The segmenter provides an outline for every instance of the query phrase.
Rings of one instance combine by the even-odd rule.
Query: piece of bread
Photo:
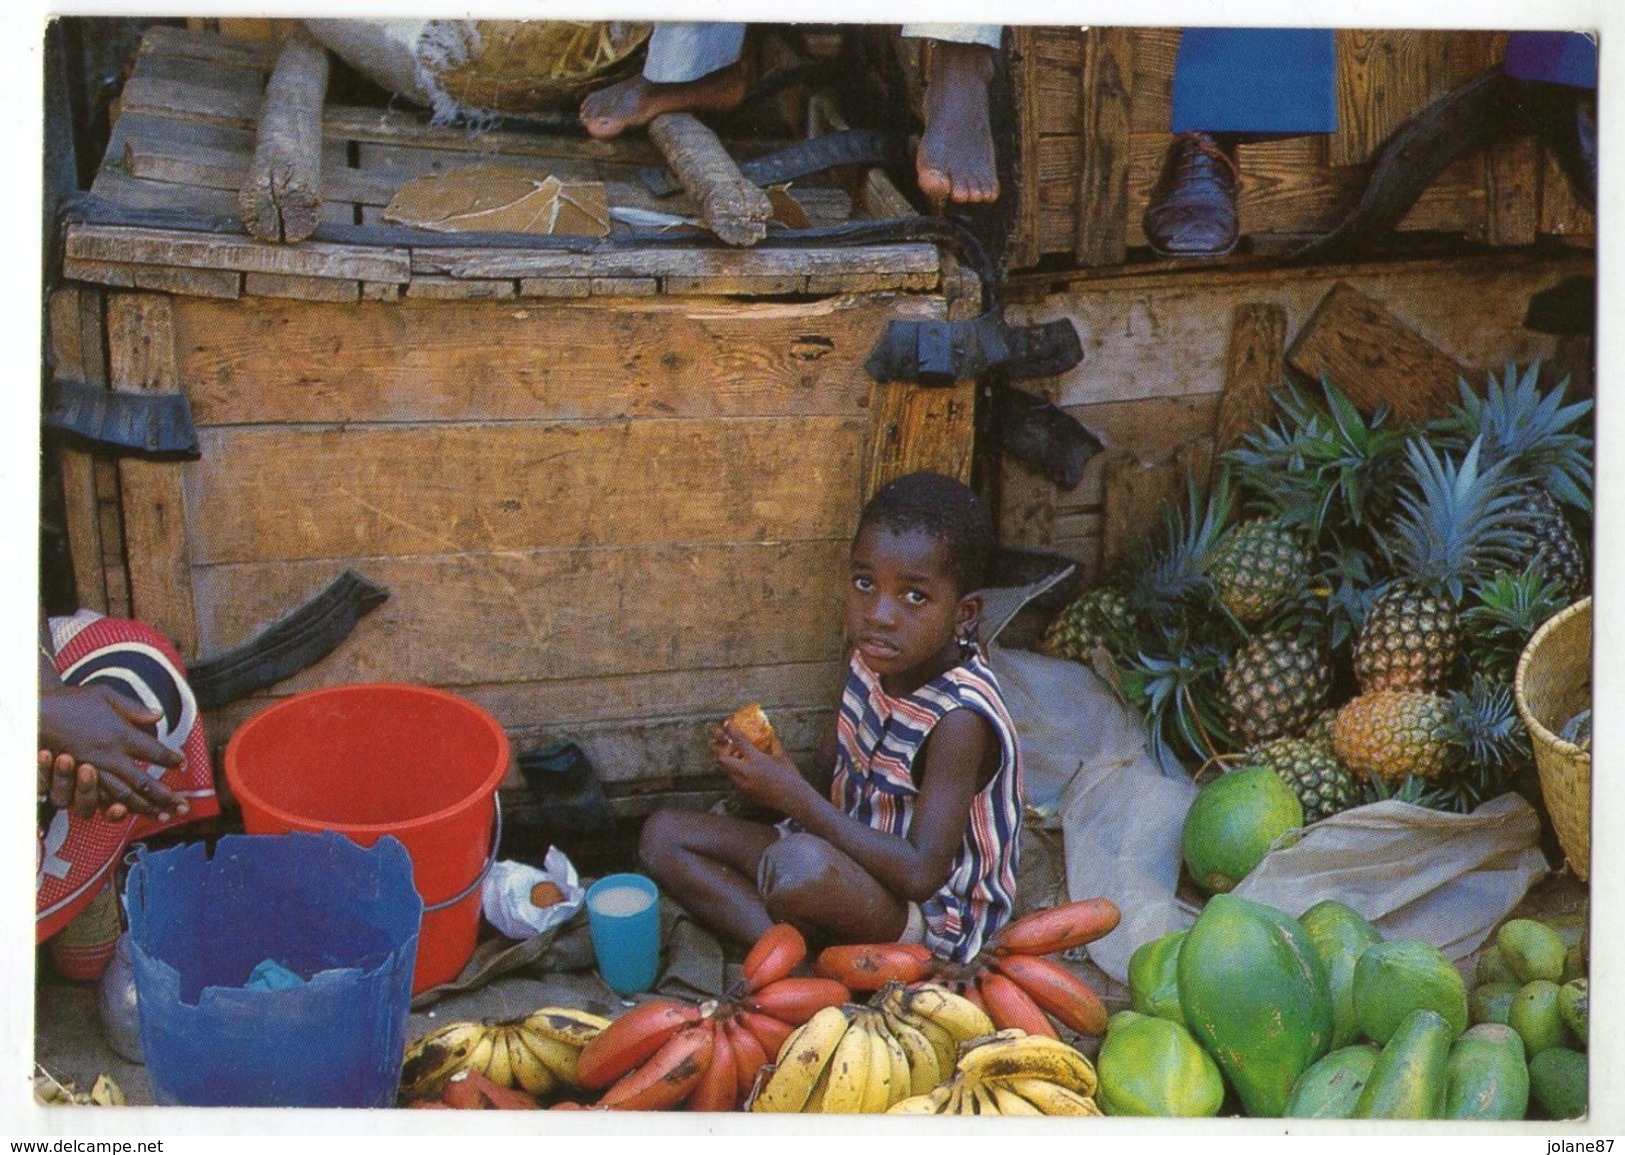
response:
[[[565,896],[561,889],[554,883],[550,881],[543,881],[532,887],[530,894],[530,903],[537,908],[545,908],[561,902]]]
[[[772,754],[780,748],[774,729],[758,703],[751,703],[736,711],[728,720],[745,735],[747,739],[761,751]]]

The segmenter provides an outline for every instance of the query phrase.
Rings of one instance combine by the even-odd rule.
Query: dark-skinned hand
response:
[[[171,768],[183,763],[183,755],[158,741],[150,731],[162,717],[158,711],[147,709],[106,685],[56,686],[41,691],[39,703],[39,787],[53,805],[85,818],[99,808],[116,820],[131,812],[164,816],[188,811],[188,802],[149,774],[140,762]],[[86,796],[96,799],[86,813]],[[94,791],[86,783],[86,777],[94,777]]]

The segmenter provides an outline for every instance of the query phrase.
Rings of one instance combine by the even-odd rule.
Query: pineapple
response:
[[[1206,571],[1220,603],[1244,625],[1260,625],[1305,583],[1310,567],[1309,553],[1300,534],[1276,518],[1257,518],[1240,523],[1222,535],[1208,560]]]
[[[1356,696],[1340,708],[1334,728],[1334,748],[1337,758],[1359,778],[1379,778],[1394,783],[1410,776],[1431,780],[1443,775],[1450,761],[1451,714],[1449,700],[1441,695],[1416,690],[1382,689]]]
[[[1327,656],[1315,636],[1297,633],[1273,632],[1253,636],[1237,649],[1223,671],[1221,692],[1235,735],[1248,746],[1298,731],[1308,724],[1326,703],[1330,692],[1331,668]]]
[[[1303,805],[1306,825],[1359,804],[1362,798],[1360,783],[1338,760],[1330,744],[1298,738],[1286,737],[1266,742],[1246,752],[1246,764],[1267,766],[1291,786]]]
[[[1110,653],[1121,649],[1118,640],[1131,634],[1137,624],[1129,600],[1121,590],[1110,585],[1087,590],[1052,619],[1040,643],[1040,651],[1046,655],[1088,663],[1097,649],[1104,646]]]
[[[1468,605],[1460,614],[1474,670],[1510,681],[1527,642],[1538,627],[1566,605],[1568,601],[1557,582],[1548,578],[1540,568],[1533,566],[1518,574],[1500,572],[1473,587]]]
[[[1456,809],[1468,808],[1505,789],[1513,776],[1532,761],[1527,737],[1517,715],[1510,687],[1505,682],[1476,676],[1468,690],[1439,694],[1408,690],[1379,690],[1356,696],[1339,709],[1334,728],[1334,747],[1337,758],[1358,777],[1378,780],[1389,788],[1415,777],[1427,785],[1427,804]]]
[[[1443,447],[1460,451],[1475,441],[1482,442],[1485,467],[1506,461],[1509,474],[1520,480],[1526,505],[1524,523],[1530,539],[1526,555],[1509,569],[1519,570],[1532,563],[1557,583],[1569,601],[1583,595],[1586,587],[1586,553],[1561,510],[1564,504],[1586,515],[1591,508],[1593,446],[1591,438],[1577,428],[1592,409],[1590,400],[1564,405],[1567,378],[1543,395],[1538,386],[1540,365],[1537,360],[1521,373],[1510,363],[1501,379],[1491,374],[1482,399],[1462,380],[1458,380],[1459,401],[1447,416],[1431,426]]]
[[[1362,692],[1393,689],[1432,691],[1442,688],[1453,674],[1462,645],[1457,609],[1467,582],[1510,567],[1527,544],[1527,535],[1517,527],[1521,496],[1510,487],[1505,460],[1479,470],[1480,442],[1475,441],[1457,464],[1439,457],[1425,441],[1407,445],[1413,487],[1400,491],[1398,513],[1383,544],[1399,577],[1373,600],[1353,646],[1353,672]]]

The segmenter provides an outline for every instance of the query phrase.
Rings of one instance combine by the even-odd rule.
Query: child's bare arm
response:
[[[862,866],[891,892],[911,901],[922,901],[935,893],[949,876],[968,824],[971,801],[983,781],[987,761],[999,755],[991,726],[973,711],[958,708],[939,720],[916,764],[916,776],[922,780],[911,830],[905,838],[875,830],[832,804],[797,773],[793,782],[786,768],[738,740],[734,754],[718,758],[734,782],[748,794],[792,817],[801,828],[831,843]]]

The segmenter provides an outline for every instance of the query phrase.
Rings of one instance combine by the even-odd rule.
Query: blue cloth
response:
[[[1175,63],[1171,131],[1284,135],[1335,132],[1337,125],[1335,36],[1332,29],[1185,28]]]
[[[1597,88],[1597,45],[1588,35],[1572,32],[1520,31],[1509,35],[1504,62],[1505,73],[1514,79],[1543,81],[1593,89]]]

